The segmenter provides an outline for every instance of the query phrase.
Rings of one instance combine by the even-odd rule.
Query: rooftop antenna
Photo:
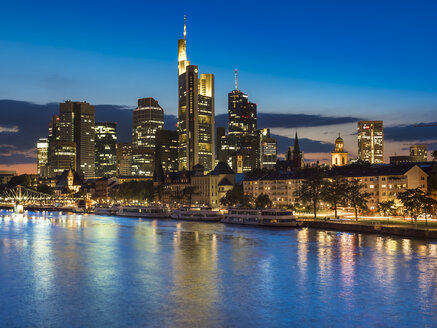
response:
[[[186,39],[186,15],[184,15],[184,39]]]
[[[237,90],[237,69],[235,69],[235,90]]]

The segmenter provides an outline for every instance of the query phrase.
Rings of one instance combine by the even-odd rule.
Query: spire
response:
[[[297,153],[298,151],[300,154],[300,150],[298,138],[297,132],[296,130],[294,145],[294,149],[293,151]]]
[[[237,69],[235,69],[235,90],[237,90]]]
[[[186,15],[184,15],[184,41],[186,38]]]

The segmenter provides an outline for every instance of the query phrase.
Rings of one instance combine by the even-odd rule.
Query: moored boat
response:
[[[210,222],[218,222],[224,217],[219,211],[212,210],[211,208],[188,208],[184,207],[177,209],[173,210],[171,218],[177,220],[197,221]]]
[[[140,217],[149,218],[169,218],[171,214],[169,208],[165,207],[157,206],[122,206],[115,214],[119,216],[129,217],[133,217],[142,218]]]
[[[282,209],[261,209],[263,210],[256,209],[230,208],[227,213],[220,222],[232,224],[251,225],[261,226],[280,227],[299,227],[301,223],[297,219],[290,211]]]
[[[116,205],[112,205],[112,206],[105,204],[98,204],[94,209],[94,214],[101,215],[116,215],[117,212],[120,208],[120,206]]]

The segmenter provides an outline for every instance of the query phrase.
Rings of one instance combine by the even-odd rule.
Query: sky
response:
[[[303,128],[289,120],[289,126],[270,126],[276,135],[292,138],[297,127],[303,139],[331,144],[340,131],[346,136],[345,146],[352,154],[356,154],[356,123],[341,121],[345,117],[360,119],[383,119],[385,127],[397,128],[421,122],[437,122],[437,1],[431,1],[257,1],[80,1],[15,1],[0,2],[0,99],[20,101],[43,106],[34,109],[53,108],[45,105],[68,100],[87,101],[95,105],[107,105],[134,108],[137,98],[152,97],[158,100],[168,116],[177,114],[177,40],[183,36],[183,16],[187,14],[187,49],[189,61],[199,66],[200,72],[215,74],[216,114],[226,114],[228,92],[234,87],[234,70],[238,69],[238,85],[258,107],[260,113],[280,113],[295,119],[297,114],[334,119],[322,129],[317,123]],[[6,120],[7,108],[3,107],[0,122],[0,145],[13,145],[17,152],[34,152],[33,146],[20,147],[13,129],[23,132],[22,122]],[[0,157],[0,167],[29,164],[35,161],[34,157],[23,154],[13,163],[5,151]],[[418,140],[432,144],[437,142],[436,129],[424,128],[420,139],[402,138],[412,142]],[[387,143],[386,156],[403,151],[405,140],[397,139]],[[316,157],[320,149],[310,149],[308,157]],[[45,135],[32,136],[23,133],[22,138],[37,138]]]

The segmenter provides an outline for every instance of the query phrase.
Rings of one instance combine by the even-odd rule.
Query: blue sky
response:
[[[193,64],[198,64],[201,72],[213,72],[216,76],[217,113],[226,111],[227,92],[233,87],[233,69],[239,68],[239,85],[264,112],[284,112],[363,116],[391,120],[395,123],[417,118],[417,112],[421,113],[422,121],[432,121],[437,103],[437,26],[436,22],[437,2],[433,1],[236,1],[177,1],[74,1],[18,1],[3,2],[0,6],[0,98],[31,101],[40,103],[61,101],[65,99],[87,100],[94,104],[134,105],[138,97],[152,96],[157,98],[168,113],[176,113],[176,75],[177,39],[182,36],[184,14],[188,15],[188,55]]]

